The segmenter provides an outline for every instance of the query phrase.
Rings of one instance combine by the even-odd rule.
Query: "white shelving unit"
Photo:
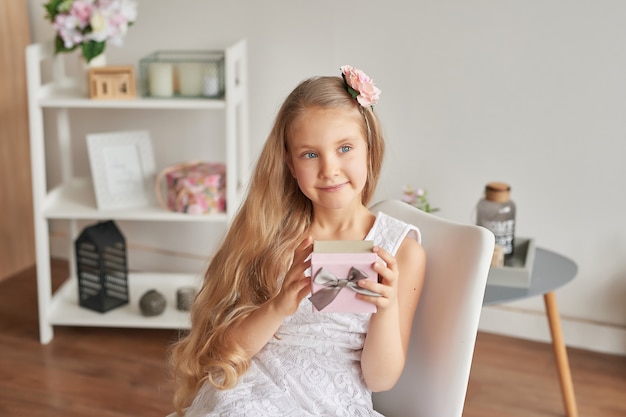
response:
[[[150,272],[130,273],[128,278],[130,297],[129,304],[104,313],[95,312],[79,306],[76,274],[72,249],[68,248],[70,256],[70,275],[64,284],[53,294],[51,285],[49,220],[67,219],[71,244],[78,235],[77,220],[106,220],[176,222],[216,222],[227,223],[232,217],[239,204],[248,176],[247,44],[244,39],[225,49],[225,79],[226,91],[224,99],[167,99],[139,98],[128,100],[92,100],[81,94],[78,81],[66,77],[63,61],[54,55],[52,43],[34,44],[27,47],[27,72],[29,104],[30,135],[36,251],[40,341],[45,344],[52,340],[54,325],[73,326],[158,328],[185,328],[189,326],[188,314],[176,310],[175,291],[178,287],[198,284],[196,275]],[[220,111],[224,114],[227,209],[226,213],[197,216],[170,212],[157,206],[110,211],[98,210],[91,178],[75,177],[71,166],[72,154],[69,109],[152,109],[162,111]],[[62,181],[60,186],[49,187],[46,172],[46,147],[47,143],[44,131],[44,113],[45,109],[53,109],[56,116],[57,142]],[[138,298],[150,288],[159,288],[167,300],[167,309],[163,314],[153,317],[142,317],[138,305]],[[42,68],[45,61],[52,63],[52,81],[43,83]],[[188,159],[197,159],[193,154]]]

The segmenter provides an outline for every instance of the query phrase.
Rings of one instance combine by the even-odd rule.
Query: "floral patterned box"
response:
[[[197,162],[191,162],[176,165],[165,169],[159,175],[157,182],[157,196],[160,204],[172,211],[191,214],[206,214],[226,211],[225,165],[221,163]],[[167,204],[163,202],[160,191],[163,179],[165,180],[167,191]]]

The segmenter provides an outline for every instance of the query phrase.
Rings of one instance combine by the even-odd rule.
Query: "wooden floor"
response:
[[[166,372],[165,353],[168,345],[177,335],[173,331],[55,327],[55,337],[49,345],[40,345],[38,336],[35,273],[32,268],[0,283],[0,417],[127,417],[163,417],[171,411],[172,388]],[[541,417],[564,416],[557,376],[550,345],[488,334],[479,333],[464,415],[468,417]],[[626,417],[626,357],[600,354],[568,348],[580,417]],[[53,261],[54,287],[58,286],[66,273],[66,263]]]

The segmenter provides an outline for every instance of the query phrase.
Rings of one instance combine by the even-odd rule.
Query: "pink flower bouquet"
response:
[[[51,21],[56,32],[55,45],[55,53],[74,51],[80,45],[82,53],[87,62],[104,52],[108,40],[116,46],[121,46],[128,27],[134,23],[137,17],[137,4],[135,0],[51,0],[43,6],[47,11],[47,18]]]
[[[426,189],[419,188],[415,189],[410,186],[405,186],[403,189],[403,194],[402,201],[403,201],[419,209],[428,213],[433,213],[439,211],[439,208],[431,207],[431,206],[428,200],[427,193]]]

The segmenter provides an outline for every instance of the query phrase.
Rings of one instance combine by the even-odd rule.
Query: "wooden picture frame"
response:
[[[136,97],[136,92],[134,70],[133,66],[106,66],[104,67],[98,67],[90,68],[89,73],[89,93],[91,99],[130,99]]]

